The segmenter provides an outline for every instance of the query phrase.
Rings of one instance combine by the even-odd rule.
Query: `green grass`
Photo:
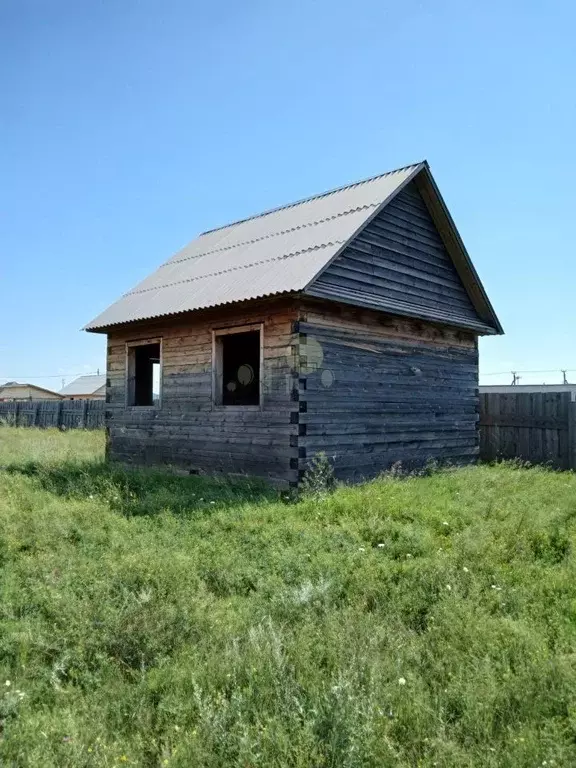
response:
[[[342,488],[327,497],[289,503],[259,485],[109,468],[102,462],[103,437],[98,433],[0,429],[0,764],[4,766],[181,766],[365,767],[370,766],[576,766],[576,476],[507,465],[456,470],[405,479],[389,477],[355,488]]]

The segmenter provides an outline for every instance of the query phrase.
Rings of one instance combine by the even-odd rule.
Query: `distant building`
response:
[[[486,385],[478,387],[480,394],[495,394],[548,393],[572,392],[572,400],[576,400],[576,384],[526,384],[522,385],[518,384],[514,385],[511,384],[507,385]]]
[[[71,400],[78,399],[105,400],[106,379],[106,375],[86,375],[79,377],[62,389],[59,394],[62,398]]]
[[[38,400],[58,400],[62,399],[58,393],[32,384],[13,382],[8,382],[0,386],[0,402],[15,401]]]

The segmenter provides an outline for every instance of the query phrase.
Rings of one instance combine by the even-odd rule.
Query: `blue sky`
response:
[[[425,0],[404,2],[313,0],[200,3],[195,0],[2,0],[0,7],[0,328],[0,380],[19,377],[59,389],[63,377],[104,367],[104,337],[81,332],[80,327],[200,231],[305,196],[427,157],[507,334],[481,340],[481,372],[576,368],[573,319],[576,264],[572,226],[576,208],[575,161],[576,113],[576,6],[570,2]],[[559,381],[559,373],[526,375],[522,381]],[[509,380],[507,375],[484,377],[486,384]]]

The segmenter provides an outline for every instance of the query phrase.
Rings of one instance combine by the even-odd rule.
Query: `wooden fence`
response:
[[[533,463],[548,464],[559,469],[576,469],[576,403],[571,392],[552,392],[548,393],[480,393],[480,458],[487,461],[517,458]]]
[[[45,427],[97,429],[104,426],[105,406],[105,400],[79,400],[39,400],[0,402],[0,423],[4,422],[16,426]]]
[[[576,469],[576,403],[571,392],[554,392],[550,393],[480,393],[480,458],[487,461],[518,458],[533,463],[547,464],[560,469]],[[32,400],[28,401],[0,402],[0,423],[22,426],[97,429],[104,426],[106,402],[102,400]]]

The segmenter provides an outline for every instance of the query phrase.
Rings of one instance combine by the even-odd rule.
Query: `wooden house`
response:
[[[411,468],[432,459],[460,463],[474,461],[478,454],[478,335],[503,332],[425,161],[292,204],[202,234],[88,325],[86,330],[108,334],[106,416],[109,456],[123,462],[179,465],[191,472],[246,473],[297,486],[310,458],[322,451],[328,456],[338,477],[349,481],[374,476],[398,461]]]

